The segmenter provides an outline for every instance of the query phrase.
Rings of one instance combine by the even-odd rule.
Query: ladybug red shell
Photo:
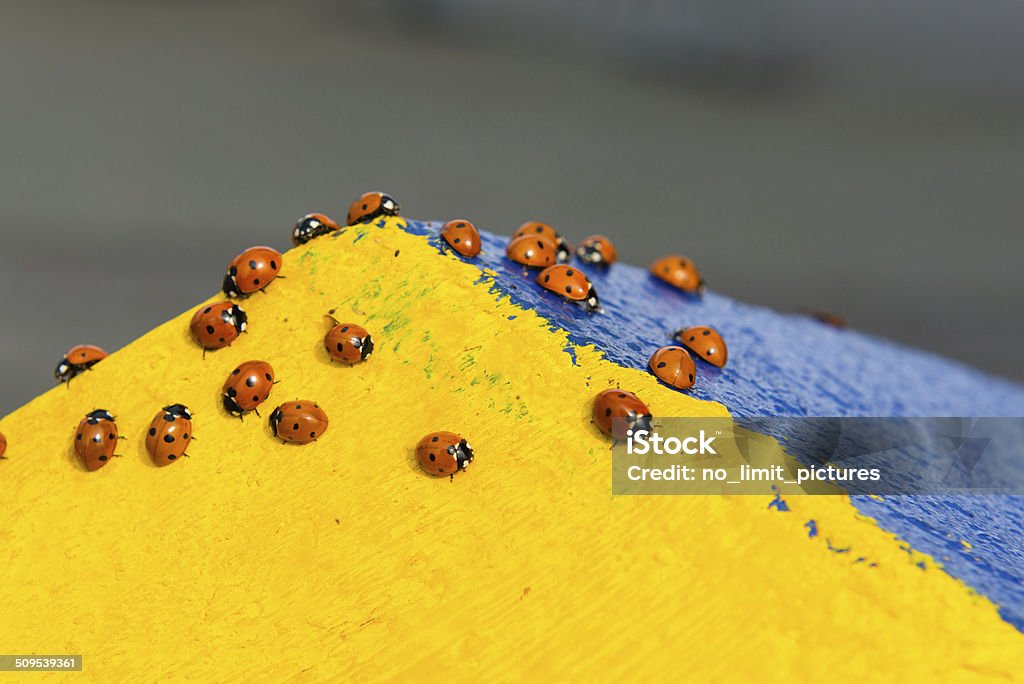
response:
[[[611,436],[617,440],[625,440],[629,430],[651,430],[651,413],[645,404],[634,394],[625,390],[617,389],[609,389],[598,393],[593,402],[593,420],[596,426],[606,435]],[[617,418],[626,419],[620,423],[612,422]]]
[[[222,403],[226,411],[231,415],[240,417],[250,411],[256,411],[258,416],[258,407],[268,399],[272,388],[275,383],[275,375],[272,366],[265,361],[251,360],[241,364],[230,373],[222,387]]]
[[[192,415],[189,409],[181,404],[174,404],[164,407],[153,419],[148,430],[145,442],[146,448],[156,466],[166,466],[187,455],[186,451],[192,439]]]
[[[479,232],[473,223],[463,219],[456,219],[445,223],[442,227],[440,232],[441,236],[450,247],[461,255],[470,258],[477,256],[481,249],[481,240]]]
[[[536,268],[544,268],[556,264],[558,259],[556,246],[548,240],[532,235],[522,235],[508,242],[506,253],[509,259],[524,266]]]
[[[228,301],[224,301],[200,307],[193,316],[190,323],[190,330],[192,338],[205,350],[215,350],[228,346],[242,333],[247,330],[247,315],[241,307]]]
[[[367,223],[380,216],[399,216],[400,207],[397,201],[389,195],[381,192],[374,191],[365,193],[351,203],[347,217],[348,226],[358,223]]]
[[[5,455],[7,447],[7,440],[5,436],[0,432],[0,460],[7,459]]]
[[[613,244],[608,238],[600,235],[594,235],[586,238],[580,242],[576,249],[576,255],[583,263],[602,266],[609,266],[617,261],[617,253]]]
[[[695,353],[702,359],[720,368],[725,366],[728,358],[728,351],[724,340],[716,330],[710,327],[702,326],[693,326],[677,331],[673,336],[675,340]]]
[[[658,259],[650,266],[650,273],[667,283],[687,293],[702,293],[704,288],[704,282],[701,275],[692,260],[682,256],[670,255]]]
[[[689,353],[680,346],[666,346],[658,349],[651,357],[649,361],[649,368],[662,382],[678,389],[687,389],[693,386],[695,379],[695,364]]]
[[[285,403],[276,408],[270,417],[270,424],[275,436],[286,442],[305,444],[315,441],[327,431],[328,425],[328,417],[322,408],[314,402],[302,400]]]
[[[338,224],[326,215],[321,213],[310,213],[300,218],[293,227],[292,234],[292,241],[295,246],[299,246],[323,235],[340,230]]]
[[[67,351],[62,357],[55,370],[55,377],[61,383],[66,383],[81,373],[92,368],[97,363],[109,355],[102,348],[92,345],[76,345]]]
[[[91,412],[84,417],[77,427],[74,444],[76,452],[87,470],[94,471],[103,467],[113,458],[119,435],[114,416],[102,408]]]
[[[552,227],[548,224],[537,221],[527,221],[519,226],[513,235],[513,239],[526,235],[530,235],[548,240],[555,248],[557,257],[556,259],[557,263],[567,263],[571,260],[572,250],[571,245]]]
[[[235,297],[252,294],[265,288],[273,280],[277,277],[283,260],[282,254],[270,247],[262,246],[255,246],[247,249],[237,256],[229,263],[222,287],[224,293],[230,297]]]
[[[465,470],[474,459],[474,451],[467,441],[455,433],[441,431],[426,435],[418,443],[416,449],[417,460],[424,471],[435,476],[452,476],[460,470]]]
[[[557,294],[563,298],[572,302],[578,303],[590,313],[598,312],[600,308],[597,294],[589,280],[583,272],[570,266],[560,264],[546,268],[538,275],[536,282],[546,289]]]
[[[374,347],[373,340],[367,330],[362,326],[351,323],[338,323],[331,328],[325,336],[324,341],[325,349],[332,360],[351,365],[365,360],[372,354]]]

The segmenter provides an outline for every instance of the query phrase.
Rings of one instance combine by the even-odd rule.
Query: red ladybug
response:
[[[728,351],[724,340],[716,330],[710,327],[702,326],[694,326],[677,331],[673,336],[676,341],[696,353],[698,357],[720,368],[725,366],[728,358]]]
[[[848,321],[841,315],[825,311],[809,311],[808,315],[819,322],[838,329],[844,329],[848,327]]]
[[[181,404],[175,404],[164,407],[154,418],[148,430],[145,445],[155,465],[162,467],[171,464],[183,456],[187,456],[186,451],[192,439],[192,415],[189,409]]]
[[[347,217],[348,225],[353,225],[357,223],[368,223],[379,216],[399,216],[400,206],[394,198],[387,194],[375,191],[365,193],[355,200],[350,206]]]
[[[107,464],[114,455],[119,436],[114,416],[102,408],[88,413],[77,426],[75,441],[75,449],[85,468],[90,471],[98,470]]]
[[[351,323],[338,323],[329,330],[324,339],[325,349],[332,360],[350,365],[366,360],[372,354],[374,347],[373,341],[367,330],[359,325]]]
[[[666,384],[679,389],[687,389],[693,386],[695,379],[695,365],[693,359],[686,350],[678,346],[666,346],[658,349],[651,357],[649,361],[649,367],[653,374]]]
[[[318,213],[311,213],[304,216],[298,220],[293,228],[292,235],[292,241],[295,246],[299,246],[328,233],[341,230],[337,223],[324,214]]]
[[[556,264],[558,258],[557,249],[553,243],[543,238],[532,235],[522,235],[508,242],[506,253],[509,259],[526,267],[543,268]]]
[[[272,388],[275,383],[275,375],[272,366],[264,361],[251,360],[243,363],[237,367],[229,374],[222,387],[222,402],[225,409],[231,415],[240,417],[250,411],[255,411],[259,415],[258,406],[268,399]]]
[[[235,297],[252,294],[265,288],[273,280],[277,277],[283,259],[281,254],[272,248],[264,246],[256,246],[247,249],[233,259],[229,264],[223,283],[223,292],[230,297]]]
[[[0,460],[6,459],[5,455],[7,447],[7,440],[5,436],[0,432]]]
[[[520,225],[513,235],[513,239],[525,235],[531,235],[550,241],[555,248],[558,263],[568,263],[571,259],[572,250],[571,246],[554,228],[547,224],[537,221],[529,221]]]
[[[536,282],[544,288],[557,294],[567,300],[580,305],[590,314],[600,310],[599,301],[596,291],[584,273],[569,266],[560,264],[548,267],[538,275]]]
[[[325,433],[328,427],[328,418],[325,412],[315,402],[300,400],[286,403],[276,408],[270,417],[270,424],[274,435],[283,441],[299,444],[305,444],[315,441]]]
[[[92,345],[77,345],[68,350],[62,357],[55,370],[55,377],[61,383],[66,383],[81,373],[92,368],[97,363],[109,355],[99,347]]]
[[[195,312],[190,323],[190,331],[193,338],[204,350],[214,350],[229,346],[242,333],[247,330],[247,315],[241,307],[228,301],[224,301],[202,307]]]
[[[452,476],[460,470],[465,470],[474,459],[474,451],[467,441],[456,434],[451,432],[440,431],[426,435],[418,443],[416,449],[417,459],[421,467],[428,473],[435,476]]]
[[[617,253],[614,246],[608,238],[600,235],[596,235],[585,238],[576,248],[576,256],[584,263],[601,266],[609,266],[617,261]]]
[[[481,240],[479,232],[473,223],[463,219],[459,219],[446,222],[439,233],[450,247],[463,256],[470,258],[477,256],[481,248]]]
[[[682,256],[670,255],[658,259],[650,266],[650,273],[667,283],[687,293],[702,293],[705,285],[702,277],[692,260]]]
[[[593,402],[593,419],[596,426],[606,435],[611,436],[617,440],[625,440],[629,430],[651,430],[651,422],[652,416],[646,405],[633,393],[619,389],[609,389],[598,393]],[[621,424],[613,423],[615,418],[621,418],[625,419]]]

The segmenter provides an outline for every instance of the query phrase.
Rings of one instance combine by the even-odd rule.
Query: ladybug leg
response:
[[[205,360],[207,352],[207,350],[205,347],[203,350],[203,354],[202,356],[203,360]]]
[[[259,413],[258,408],[254,408],[253,410],[256,414],[258,417],[262,418],[261,414]]]

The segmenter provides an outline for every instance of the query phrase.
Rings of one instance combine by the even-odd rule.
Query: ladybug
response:
[[[269,421],[274,435],[283,441],[299,444],[305,444],[315,441],[326,432],[328,425],[328,418],[325,412],[314,402],[302,400],[285,403],[276,408],[271,415]]]
[[[247,315],[241,307],[228,301],[224,301],[198,308],[190,321],[190,331],[193,338],[204,350],[214,350],[229,346],[242,333],[247,330]]]
[[[292,232],[292,241],[295,246],[299,246],[328,233],[340,230],[340,226],[327,216],[320,213],[310,213],[299,219],[294,226]]]
[[[165,466],[174,462],[182,456],[187,456],[186,451],[192,439],[192,415],[189,409],[181,404],[175,404],[164,407],[162,411],[157,413],[150,425],[145,442],[146,448],[156,466]]]
[[[597,293],[587,277],[579,270],[566,265],[559,264],[546,268],[538,275],[536,282],[544,288],[557,294],[568,301],[579,304],[590,314],[600,310]]]
[[[693,386],[695,379],[695,364],[689,353],[680,346],[666,346],[658,349],[651,357],[649,361],[649,368],[656,377],[666,384],[678,389],[687,389]]]
[[[691,260],[683,256],[670,255],[658,259],[650,266],[650,273],[667,283],[687,293],[703,293],[705,284],[697,268]]]
[[[283,259],[281,254],[272,248],[264,246],[256,246],[247,249],[237,256],[229,263],[222,287],[224,293],[230,297],[247,296],[265,288],[277,276]]]
[[[119,436],[114,416],[102,408],[91,412],[84,417],[77,427],[75,441],[75,450],[87,470],[92,471],[98,470],[107,464],[114,455]]]
[[[467,441],[456,434],[451,432],[440,431],[429,434],[423,437],[417,445],[416,450],[417,459],[421,467],[428,473],[435,476],[453,476],[458,471],[465,470],[474,459],[474,451]]]
[[[379,216],[399,216],[400,206],[394,198],[387,194],[375,191],[364,193],[350,205],[347,217],[348,226],[358,223],[368,223]]]
[[[56,367],[54,374],[59,383],[68,383],[73,378],[91,368],[109,355],[102,348],[92,345],[76,345],[65,353]]]
[[[831,327],[839,329],[844,329],[848,327],[848,323],[845,317],[834,313],[823,311],[811,311],[807,314],[815,320]]]
[[[597,394],[593,402],[593,420],[596,426],[606,435],[611,436],[618,441],[626,439],[628,431],[637,430],[651,430],[651,422],[652,416],[646,405],[633,393],[619,389],[608,389]],[[620,424],[613,422],[617,418],[625,418],[624,422]]]
[[[351,323],[336,323],[324,337],[324,346],[331,360],[351,365],[364,361],[373,353],[374,344],[370,335],[366,329],[359,325]]]
[[[506,253],[510,260],[527,267],[544,268],[555,264],[558,260],[558,254],[555,245],[548,240],[532,235],[522,235],[508,242]]]
[[[676,342],[687,347],[705,361],[720,368],[726,365],[728,353],[724,340],[718,332],[711,327],[699,326],[694,326],[677,331],[673,337]]]
[[[552,243],[555,248],[557,256],[557,263],[568,263],[571,259],[572,248],[566,240],[560,236],[558,232],[548,224],[537,221],[529,221],[520,225],[513,235],[513,239],[525,235],[531,235],[545,239]]]
[[[448,222],[443,225],[440,232],[441,236],[450,247],[464,257],[472,258],[478,255],[481,249],[481,240],[479,232],[473,223],[462,219],[457,219]]]
[[[6,458],[5,454],[7,447],[7,441],[5,436],[0,432],[0,460],[5,460]]]
[[[274,371],[270,364],[264,361],[251,360],[243,363],[237,367],[229,374],[222,387],[222,402],[225,409],[231,415],[241,417],[249,411],[254,411],[259,415],[258,406],[268,399],[271,390],[276,381]]]
[[[617,253],[614,246],[608,238],[600,235],[596,235],[585,238],[576,248],[576,255],[583,263],[602,266],[609,266],[617,261]]]

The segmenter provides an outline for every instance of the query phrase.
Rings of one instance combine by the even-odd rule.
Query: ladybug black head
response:
[[[247,327],[247,315],[241,307],[234,304],[230,310],[230,316],[235,329],[240,333],[245,332]]]
[[[244,412],[233,397],[226,393],[222,396],[222,402],[225,409],[230,415],[237,416],[241,416]]]
[[[230,297],[236,297],[240,296],[234,276],[229,273],[226,273],[222,285],[222,290],[224,294]]]
[[[297,246],[304,244],[327,233],[329,229],[325,224],[312,215],[308,215],[301,218],[295,225],[293,229],[293,243]]]
[[[454,447],[457,464],[458,469],[466,469],[469,463],[474,460],[474,453],[472,448],[465,439],[461,439],[457,447]]]
[[[162,408],[169,415],[176,418],[179,417],[191,420],[192,418],[192,413],[184,404],[173,404]]]
[[[645,431],[650,432],[652,429],[651,424],[652,418],[651,414],[648,414],[637,416],[632,410],[627,418],[627,422],[629,425],[629,429],[635,431]]]
[[[393,216],[398,215],[400,211],[400,207],[397,201],[391,196],[381,192],[380,205],[380,213],[383,214]]]
[[[95,424],[102,420],[113,422],[115,419],[113,415],[108,411],[104,409],[96,409],[86,415],[86,419],[91,424]]]
[[[56,379],[61,382],[67,382],[75,375],[74,368],[71,364],[68,363],[64,357],[62,358],[56,367],[54,373]]]
[[[280,407],[277,407],[270,416],[269,420],[274,436],[278,436],[278,425],[283,418],[283,415],[281,411]]]
[[[370,335],[369,334],[361,340],[360,349],[361,355],[361,359],[365,360],[366,358],[370,356],[374,348],[374,344]]]

